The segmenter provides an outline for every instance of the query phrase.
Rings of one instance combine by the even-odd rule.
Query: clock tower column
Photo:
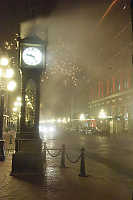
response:
[[[16,150],[12,160],[12,170],[11,175],[16,175],[20,173],[28,173],[43,174],[44,168],[44,159],[42,151],[42,142],[39,136],[39,124],[40,102],[40,88],[41,76],[44,69],[45,71],[45,63],[46,43],[35,35],[33,35],[23,39],[20,39],[19,46],[19,66],[21,74],[22,80],[22,104],[21,108],[20,129],[18,133],[17,133],[15,149]]]

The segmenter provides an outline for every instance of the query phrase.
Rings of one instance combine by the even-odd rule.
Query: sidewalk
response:
[[[46,180],[48,184],[48,190],[47,194],[49,198],[47,199],[59,199],[57,200],[64,199],[62,200],[74,199],[72,198],[79,200],[83,199],[96,200],[126,200],[131,199],[131,195],[128,190],[125,186],[125,185],[118,183],[112,183],[112,181],[108,181],[103,178],[96,177],[88,174],[90,176],[86,177],[80,177],[78,176],[80,167],[80,162],[77,164],[71,164],[66,162],[66,166],[68,166],[68,168],[64,169],[60,169],[60,159],[58,159],[58,161],[54,159],[49,156],[47,156],[47,163]],[[47,188],[47,184],[46,186],[44,181],[44,184]]]
[[[45,199],[48,200],[66,200],[70,199],[83,200],[89,199],[90,200],[128,200],[132,199],[131,194],[125,186],[125,185],[118,183],[113,183],[110,181],[106,181],[101,178],[96,178],[91,175],[86,178],[80,177],[78,176],[79,172],[80,163],[77,165],[66,163],[69,168],[61,169],[60,166],[60,158],[56,158],[54,159],[47,155],[47,168],[43,183],[39,183],[36,178],[32,178],[29,180],[20,179],[10,176],[11,166],[11,155],[7,157],[5,162],[0,162],[0,200],[25,200],[23,199],[34,200],[38,199],[41,200]]]

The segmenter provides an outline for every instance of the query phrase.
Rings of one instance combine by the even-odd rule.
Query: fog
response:
[[[96,80],[109,78],[114,74],[117,76],[121,70],[126,71],[132,67],[131,62],[132,49],[131,30],[131,21],[129,5],[129,0],[117,2],[103,19],[102,18],[112,2],[113,1],[99,0],[91,1],[59,1],[54,9],[46,16],[41,16],[25,22],[21,24],[21,38],[33,32],[43,39],[48,41],[46,57],[46,72],[44,76],[42,84],[41,111],[42,114],[51,115],[56,114],[63,115],[69,111],[74,112],[87,112],[87,105],[89,97],[89,88]]]

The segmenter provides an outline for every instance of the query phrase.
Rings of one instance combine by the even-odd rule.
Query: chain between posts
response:
[[[49,151],[52,150],[56,150],[58,149],[48,149],[45,141],[43,144],[43,149],[44,159],[46,159],[46,152],[48,152],[48,154],[52,157],[56,157],[60,155],[61,151],[61,149],[59,149],[59,152],[57,154],[53,154]]]
[[[71,160],[69,156],[66,152],[66,148],[64,143],[62,146],[62,147],[57,154],[51,154],[49,150],[46,145],[46,142],[44,145],[44,151],[46,156],[46,150],[50,156],[55,157],[59,156],[61,152],[61,163],[60,167],[62,168],[66,168],[65,163],[65,158],[67,158],[69,162],[74,163],[72,164],[79,162],[80,159],[80,171],[79,176],[82,177],[88,177],[86,174],[85,159],[86,155],[85,150],[84,148],[81,148],[81,152],[77,159],[73,161],[74,160]],[[53,150],[58,150],[56,149],[50,149]]]
[[[66,154],[66,158],[67,158],[69,162],[74,163],[72,164],[79,162],[79,161],[81,157],[81,153],[75,161],[73,161],[71,160],[67,153]]]
[[[60,149],[59,152],[56,154],[51,154],[49,150],[46,148],[46,149],[48,153],[51,157],[56,157],[60,155],[61,151]]]

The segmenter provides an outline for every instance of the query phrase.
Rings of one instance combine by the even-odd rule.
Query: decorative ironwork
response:
[[[26,115],[24,116],[26,116],[25,120],[26,126],[31,128],[32,127],[34,126],[35,122],[35,115],[36,105],[35,101],[36,93],[36,86],[33,80],[30,79],[27,84],[25,96],[25,109]]]

